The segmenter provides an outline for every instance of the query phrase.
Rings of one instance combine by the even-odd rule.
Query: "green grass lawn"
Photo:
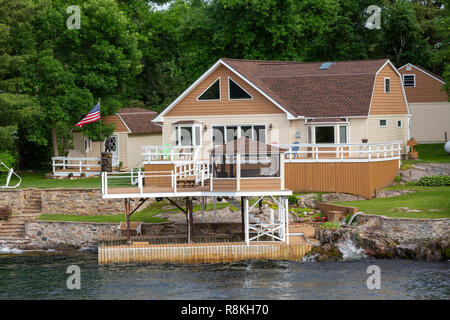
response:
[[[419,144],[416,148],[419,154],[419,160],[410,160],[402,161],[403,164],[421,163],[450,163],[450,154],[447,154],[444,150],[444,143],[438,143],[436,144]]]
[[[390,217],[419,218],[450,218],[450,187],[441,187],[397,186],[386,189],[407,189],[416,190],[417,192],[396,197],[354,201],[344,202],[332,202],[336,204],[355,207],[367,214],[373,214],[384,215]],[[407,208],[414,210],[420,210],[420,212],[404,212],[401,208]]]
[[[36,173],[18,173],[22,178],[22,182],[19,188],[37,188],[41,189],[58,188],[101,188],[101,178],[99,177],[85,178],[69,180],[71,179],[45,179],[46,173],[42,172]],[[11,179],[10,185],[16,184],[15,179]]]
[[[38,220],[51,221],[66,221],[89,222],[119,223],[125,221],[125,215],[123,214],[108,215],[86,216],[69,215],[59,214],[43,214],[37,218]],[[168,219],[157,217],[157,215],[164,212],[181,212],[178,208],[162,209],[169,203],[166,201],[152,203],[151,205],[140,211],[133,214],[130,220],[135,222],[141,221],[145,223],[155,223],[166,222]],[[229,203],[217,203],[215,208],[220,209],[229,206]],[[194,211],[196,212],[201,210],[201,205],[194,205]],[[213,210],[213,204],[207,204],[206,211]]]

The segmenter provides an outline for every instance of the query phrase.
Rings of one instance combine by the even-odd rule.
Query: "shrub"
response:
[[[82,177],[86,177],[86,173],[84,172],[83,172],[79,175]]]
[[[72,178],[74,175],[71,171],[68,175],[69,178]]]
[[[401,180],[401,176],[397,175],[396,177],[395,175],[394,182],[399,183]]]
[[[340,229],[341,227],[339,223],[337,222],[328,221],[323,223],[319,226],[322,228],[329,229]]]
[[[293,194],[289,196],[288,199],[289,204],[292,204],[296,205],[297,203],[297,196],[294,194]]]
[[[439,176],[434,176],[422,177],[416,184],[420,186],[428,186],[432,187],[443,186],[450,186],[450,176],[447,176],[441,175]]]
[[[0,209],[0,220],[7,220],[11,217],[12,213],[12,209],[8,206],[1,206]]]
[[[0,162],[3,162],[6,166],[10,168],[14,168],[17,162],[17,160],[13,154],[11,152],[7,151],[1,151],[0,154]],[[0,185],[5,185],[6,181],[7,174],[5,173],[7,170],[4,166],[0,164]]]

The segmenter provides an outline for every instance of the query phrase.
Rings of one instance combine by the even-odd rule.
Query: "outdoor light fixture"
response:
[[[273,126],[271,122],[269,125],[269,130],[272,130]]]
[[[206,132],[207,130],[207,125],[205,124],[203,128],[203,131]]]

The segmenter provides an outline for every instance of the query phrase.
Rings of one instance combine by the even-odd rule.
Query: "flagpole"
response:
[[[100,132],[100,138],[99,136],[100,140],[101,144],[102,144],[101,135],[102,135],[101,126],[101,115],[100,108],[101,110],[100,101],[100,97],[98,101],[99,105],[99,111],[100,119],[99,117],[100,130],[99,128]]]

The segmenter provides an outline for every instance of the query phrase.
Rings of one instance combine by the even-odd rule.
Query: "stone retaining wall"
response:
[[[84,247],[96,247],[99,235],[118,235],[118,223],[96,223],[78,222],[56,221],[28,221],[25,225],[25,237],[31,241],[30,245],[39,248],[52,248],[65,246]],[[208,223],[200,224],[193,224],[194,235],[199,236],[213,234],[230,234],[241,232],[241,223]],[[143,224],[142,231],[142,235],[153,236],[164,236],[164,229],[172,226],[175,233],[182,234],[186,234],[186,224],[175,224],[174,223],[161,223]]]
[[[402,218],[389,218],[384,216],[363,214],[356,217],[359,224],[363,224],[367,227],[381,230],[387,234],[389,238],[400,243],[406,243],[418,241],[423,241],[450,240],[450,219],[424,219]]]
[[[16,189],[14,190],[1,190],[0,193],[0,206],[5,206],[5,205],[9,206],[13,210],[13,214],[19,213],[22,211],[24,204],[25,196],[25,192],[22,192],[25,190],[20,189]]]
[[[52,214],[85,215],[99,215],[124,213],[124,203],[122,199],[103,199],[101,193],[101,189],[47,189],[42,191],[42,212]]]
[[[59,221],[30,221],[25,223],[25,237],[30,239],[33,244],[34,245],[41,248],[51,248],[59,246],[90,247],[96,247],[98,236],[111,234],[112,235],[117,233],[117,224],[105,223],[86,223]]]
[[[53,189],[26,189],[4,190],[0,191],[0,206],[7,205],[11,207],[14,213],[20,214],[26,204],[27,197],[32,193],[40,192],[42,195],[42,212],[50,214],[85,215],[99,215],[124,213],[124,207],[123,200],[119,199],[104,199],[102,198],[100,189],[74,189],[57,188]]]

